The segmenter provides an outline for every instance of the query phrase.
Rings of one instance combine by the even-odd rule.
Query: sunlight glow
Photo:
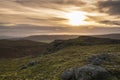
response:
[[[68,24],[73,25],[71,26],[75,26],[84,25],[85,21],[86,17],[87,18],[83,12],[74,11],[76,12],[71,12],[66,14],[66,18],[68,19]]]

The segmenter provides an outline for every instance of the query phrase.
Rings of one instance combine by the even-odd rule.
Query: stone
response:
[[[104,53],[104,54],[95,55],[90,58],[89,59],[90,64],[96,65],[100,65],[104,62],[112,60],[111,59],[111,55],[109,54]]]
[[[108,80],[106,79],[110,76],[108,72],[108,71],[101,67],[96,65],[94,65],[90,64],[79,68],[75,71],[75,77],[76,79],[74,80]]]
[[[62,80],[74,80],[74,75],[75,77],[74,72],[74,71],[71,67],[71,69],[68,69],[63,72],[61,76]]]
[[[20,66],[18,70],[22,70],[35,65],[39,63],[39,61],[33,60],[29,62],[28,63],[21,66]]]
[[[109,72],[105,69],[99,66],[90,64],[88,65],[86,65],[82,67],[78,68],[70,69],[66,70],[62,73],[61,78],[63,80],[107,80],[110,76]]]

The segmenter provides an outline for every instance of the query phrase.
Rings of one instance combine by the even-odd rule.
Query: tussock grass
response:
[[[109,44],[107,45],[101,45],[83,46],[70,46],[56,52],[51,54],[43,55],[39,56],[35,58],[31,57],[32,56],[22,58],[12,59],[1,59],[0,62],[0,80],[60,80],[60,75],[64,70],[69,68],[78,67],[88,64],[87,60],[88,58],[89,57],[97,54],[108,53],[117,55],[117,58],[113,59],[113,61],[104,63],[102,66],[106,68],[107,70],[111,71],[111,70],[115,71],[120,71],[120,54],[119,56],[120,50],[120,44]],[[35,65],[22,70],[18,70],[18,68],[22,65],[27,64],[27,63],[32,60],[38,60],[39,62],[40,63]],[[111,80],[120,80],[115,76],[114,75],[112,79],[111,77]]]

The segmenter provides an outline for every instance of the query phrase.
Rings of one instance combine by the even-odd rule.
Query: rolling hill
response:
[[[35,41],[25,40],[0,40],[0,58],[14,58],[27,56],[31,55],[34,56],[43,54],[47,54],[56,52],[63,49],[67,47],[74,46],[89,46],[96,45],[111,44],[120,44],[120,40],[117,40],[105,38],[99,38],[87,36],[80,36],[80,37],[72,39],[64,40],[56,40],[50,43],[34,42]]]
[[[9,36],[0,36],[0,39],[6,39],[15,38],[17,37]]]
[[[22,39],[35,41],[44,42],[51,42],[55,40],[63,40],[72,39],[76,38],[80,36],[84,36],[82,35],[35,35],[31,36],[25,37]],[[120,39],[120,34],[118,33],[119,34],[115,33],[117,34],[111,34],[97,35],[84,35],[87,36],[91,36],[101,38],[107,38],[116,39]]]
[[[75,38],[76,38],[80,35],[35,35],[31,36],[25,37],[22,39],[35,41],[44,42],[52,42],[52,41],[60,39],[61,40],[65,40]]]
[[[4,40],[0,40],[0,58],[11,58],[22,57],[31,55],[35,55],[34,56],[38,54],[44,50],[46,45],[48,44],[45,43],[37,42],[26,40],[10,40],[2,39]]]
[[[117,34],[112,34],[100,35],[96,35],[93,37],[105,38],[118,39],[120,39],[120,34],[118,33],[119,34],[115,33]]]
[[[35,56],[36,55],[46,54],[53,53],[60,50],[65,48],[67,47],[80,45],[81,46],[99,45],[108,44],[120,44],[120,40],[117,40],[105,38],[99,38],[87,36],[80,36],[80,37],[72,39],[64,40],[56,40],[50,43],[34,42],[35,41],[23,40],[0,40],[0,58],[11,58],[22,57],[31,55]]]
[[[92,56],[99,54],[108,53],[112,55],[114,55],[117,57],[113,58],[111,56],[112,61],[107,62],[101,65],[106,68],[112,75],[110,80],[120,80],[120,70],[119,66],[120,60],[120,44],[102,44],[100,45],[91,45],[81,46],[79,45],[75,46],[67,47],[58,51],[53,54],[49,54],[36,57],[28,57],[13,59],[0,59],[0,80],[61,80],[60,75],[61,77],[62,72],[66,70],[66,69],[83,66],[88,64],[88,63],[87,59]],[[32,62],[34,61],[38,61],[38,63],[32,66],[28,66],[25,68],[21,70],[18,69],[22,67],[24,67],[22,66],[29,64],[27,63]]]
[[[4,39],[15,40],[28,40],[40,42],[45,42],[49,43],[55,40],[65,40],[72,39],[76,38],[80,36],[85,36],[83,35],[32,35],[30,36],[22,37],[18,37],[4,36],[0,36],[0,39]],[[110,34],[96,35],[84,35],[87,36],[91,36],[101,38],[107,38],[116,39],[120,39],[120,33],[115,33],[117,34]]]
[[[79,37],[74,39],[64,40],[56,40],[51,43],[47,44],[46,43],[36,42],[25,40],[19,40],[15,41],[7,40],[0,40],[0,51],[4,51],[2,52],[4,53],[0,52],[0,55],[6,57],[6,59],[0,58],[0,80],[61,80],[60,75],[61,77],[62,72],[63,72],[67,69],[71,68],[80,67],[89,64],[89,61],[90,57],[97,55],[103,54],[107,54],[111,55],[110,57],[110,61],[103,63],[101,66],[105,68],[111,75],[110,80],[120,80],[120,67],[119,69],[120,63],[120,40],[117,40],[105,38],[99,38],[87,36],[81,36]],[[37,56],[33,57],[34,56],[28,56],[31,55],[36,54],[37,52]],[[46,55],[41,55],[39,54],[43,53]],[[7,57],[15,57],[11,59]]]
[[[100,38],[88,36],[81,36],[79,37],[74,39],[64,40],[56,40],[50,43],[46,51],[46,53],[52,53],[64,48],[72,46],[78,46],[76,45],[86,46],[97,45],[110,44],[120,44],[120,40],[111,39],[107,38]]]

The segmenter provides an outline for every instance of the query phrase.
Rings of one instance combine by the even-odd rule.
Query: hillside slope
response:
[[[5,40],[0,40],[0,58],[11,58],[22,57],[32,55],[36,56],[35,55],[39,54],[39,52],[42,52],[45,48],[47,44],[45,43],[37,42],[26,40],[15,40],[17,41],[11,40],[7,40],[3,39]]]
[[[107,54],[114,55],[110,57],[111,59],[111,61],[106,62],[101,65],[103,67],[108,71],[109,71],[111,75],[110,80],[120,80],[120,57],[120,40],[107,39],[91,37],[85,36],[80,37],[75,39],[63,40],[57,40],[49,44],[39,43],[38,45],[38,42],[24,41],[14,41],[2,40],[0,44],[2,45],[1,49],[2,48],[4,44],[4,47],[16,49],[16,53],[17,55],[27,50],[29,50],[34,49],[41,52],[41,48],[40,45],[43,48],[43,44],[46,47],[47,44],[47,48],[44,49],[43,50],[42,48],[44,54],[47,49],[47,52],[51,53],[52,54],[41,55],[34,57],[31,56],[27,57],[12,59],[0,59],[0,80],[41,80],[61,80],[60,76],[63,71],[70,68],[80,67],[85,65],[90,64],[89,61],[90,57],[94,56],[95,55],[107,53]],[[11,54],[10,51],[7,49],[3,49],[9,52],[7,52]],[[26,53],[35,53],[34,50],[32,52],[30,51]],[[8,43],[3,43],[4,41]],[[15,51],[14,49],[13,51]]]
[[[99,38],[88,36],[81,36],[79,37],[74,39],[64,40],[56,40],[49,44],[49,45],[45,52],[48,53],[52,53],[62,49],[66,47],[73,46],[82,45],[80,46],[85,46],[90,45],[88,46],[92,45],[96,45],[109,44],[120,44],[120,40],[116,40],[107,38]]]
[[[117,57],[112,59],[112,61],[108,62],[103,64],[102,67],[105,67],[108,71],[113,72],[114,72],[112,76],[111,80],[120,80],[120,78],[116,76],[119,76],[120,70],[119,65],[120,67],[120,44],[101,44],[103,45],[99,45],[83,46],[74,46],[68,47],[58,51],[53,54],[44,55],[39,57],[34,58],[30,57],[29,57],[14,59],[5,60],[5,59],[0,60],[0,79],[3,80],[37,80],[61,80],[60,77],[61,73],[65,70],[70,68],[79,67],[88,64],[89,62],[87,61],[89,57],[94,56],[92,55],[107,53],[112,54],[117,56]],[[18,69],[24,65],[25,65],[32,61],[39,61],[39,63],[32,66],[28,66],[27,68],[20,70]]]
[[[22,57],[32,55],[34,56],[43,54],[47,54],[56,52],[67,47],[74,46],[79,46],[77,45],[84,46],[96,45],[109,44],[119,44],[120,42],[120,40],[117,40],[105,38],[99,38],[87,36],[81,36],[79,37],[74,39],[62,40],[56,40],[50,43],[34,42],[35,41],[23,40],[0,40],[0,58],[11,58]]]
[[[120,39],[120,33],[116,34],[112,34],[100,35],[96,35],[93,37],[105,38],[118,39]]]
[[[80,35],[35,35],[31,36],[25,37],[22,39],[35,41],[44,42],[51,42],[55,40],[62,39],[60,40],[65,40],[75,38],[76,38]]]
[[[22,38],[22,39],[35,41],[42,42],[51,42],[55,40],[63,40],[72,39],[76,38],[80,36],[84,36],[82,35],[34,35],[30,36]],[[117,34],[110,34],[96,35],[85,35],[87,36],[91,36],[101,38],[107,38],[116,39],[120,39],[120,33],[115,33]]]

